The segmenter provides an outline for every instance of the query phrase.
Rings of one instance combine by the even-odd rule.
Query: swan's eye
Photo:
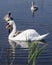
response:
[[[9,23],[6,24],[9,25]]]

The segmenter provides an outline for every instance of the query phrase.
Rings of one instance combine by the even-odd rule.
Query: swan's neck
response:
[[[32,6],[34,6],[34,2],[32,2]]]
[[[13,27],[12,31],[9,35],[9,39],[12,39],[13,38],[16,31],[16,26],[14,22],[13,23],[12,27]]]

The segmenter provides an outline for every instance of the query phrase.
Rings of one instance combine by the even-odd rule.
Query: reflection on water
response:
[[[8,48],[7,51],[7,64],[9,65],[13,65],[13,64],[15,57],[15,53],[13,53],[12,48]]]
[[[27,42],[24,42],[24,41],[11,41],[11,40],[9,40],[9,43],[11,46],[10,49],[8,49],[7,53],[8,54],[7,57],[8,57],[8,63],[9,65],[13,65],[14,62],[16,57],[18,57],[18,56],[21,57],[22,56],[23,59],[23,52],[25,55],[27,54],[28,55],[29,54],[28,49],[29,47],[28,47],[28,43],[31,45],[31,47],[33,48],[32,45],[33,45],[33,42],[36,44],[36,42],[39,44],[40,44],[38,45],[40,49],[42,45],[45,45],[46,47],[47,43],[45,42],[45,40],[42,40],[42,41],[33,41],[33,42],[30,41],[28,42],[28,41]],[[16,49],[18,49],[18,51],[17,52],[19,52],[20,51],[21,53],[19,53],[19,55],[17,54],[17,56],[15,55],[16,54]],[[28,56],[27,56],[27,60],[26,61],[28,61]],[[38,50],[35,50],[38,51]],[[34,53],[35,51],[33,52]],[[25,53],[26,52],[26,54]],[[40,46],[39,45],[40,45]],[[35,48],[34,49],[35,49]],[[29,49],[30,50],[30,49]],[[41,51],[42,52],[42,51]],[[28,54],[27,53],[28,53]],[[20,54],[21,54],[21,55]],[[20,55],[20,56],[19,55]],[[19,61],[20,62],[20,61]],[[18,63],[17,64],[18,64]]]

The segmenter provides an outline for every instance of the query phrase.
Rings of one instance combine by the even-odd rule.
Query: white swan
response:
[[[36,7],[33,0],[32,3],[31,10],[34,15],[34,12],[38,10],[38,9],[37,5]]]
[[[4,20],[8,23],[6,27],[6,28],[10,28],[12,25],[13,28],[11,33],[9,34],[8,39],[12,40],[13,41],[19,41],[17,40],[22,41],[32,40],[31,41],[37,40],[41,40],[45,38],[49,33],[42,35],[40,35],[40,34],[36,32],[37,31],[33,29],[29,29],[25,30],[19,34],[14,37],[14,36],[16,32],[16,25],[14,21],[15,20],[11,20],[13,19],[11,18],[9,12],[4,18]]]

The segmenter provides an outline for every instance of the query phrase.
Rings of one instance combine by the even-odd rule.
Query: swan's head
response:
[[[13,18],[9,16],[11,16],[11,15],[10,11],[9,13],[7,13],[4,17],[5,22],[7,23],[6,26],[7,29],[10,29],[13,23]]]
[[[7,30],[8,29],[11,29],[13,25],[14,21],[13,23],[13,20],[9,20],[6,25]]]
[[[32,5],[34,5],[34,1],[32,1]]]

